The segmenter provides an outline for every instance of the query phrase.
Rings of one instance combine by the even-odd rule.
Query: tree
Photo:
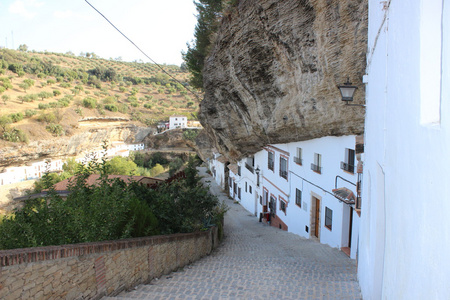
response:
[[[18,49],[19,51],[26,52],[28,51],[28,46],[25,44],[21,44]]]
[[[182,53],[187,68],[192,74],[190,81],[191,85],[197,88],[203,88],[203,76],[202,72],[205,60],[209,52],[209,49],[212,42],[212,34],[217,31],[218,25],[218,14],[223,10],[222,0],[199,0],[199,2],[194,2],[198,11],[197,20],[197,24],[194,31],[195,40],[193,45],[187,44],[188,50],[184,53]]]
[[[109,174],[122,175],[133,175],[137,168],[137,164],[132,161],[126,158],[118,156],[116,156],[110,160],[106,163],[107,169]]]
[[[42,99],[42,101],[47,98],[51,98],[53,95],[53,93],[43,91],[43,92],[38,93],[38,95],[37,96]]]
[[[6,115],[2,115],[1,117],[0,115],[0,126],[3,132],[7,130],[8,125],[12,123],[12,120],[10,116]]]
[[[2,99],[5,105],[6,105],[6,102],[10,100],[10,96],[8,95],[2,95]]]

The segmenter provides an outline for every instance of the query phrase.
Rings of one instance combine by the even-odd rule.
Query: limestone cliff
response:
[[[116,141],[123,141],[127,143],[135,143],[142,142],[145,137],[151,133],[152,129],[145,127],[138,127],[131,124],[123,125],[92,127],[88,128],[83,132],[67,137],[62,137],[33,141],[27,144],[17,144],[13,146],[3,147],[0,150],[0,167],[5,167],[15,165],[20,165],[34,160],[38,160],[46,158],[65,158],[71,156],[75,156],[92,151],[99,148],[105,140],[109,142]]]
[[[365,74],[367,39],[367,0],[241,0],[236,7],[224,14],[203,72],[204,78],[205,97],[201,104],[201,120],[216,148],[233,160],[258,151],[266,144],[306,140],[326,136],[336,136],[363,133],[364,108],[344,106],[337,85],[345,82],[348,76],[353,84],[359,87],[355,94],[355,103],[363,103],[365,95],[361,77]]]

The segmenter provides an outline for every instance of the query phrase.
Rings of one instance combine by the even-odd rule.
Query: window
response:
[[[319,173],[321,173],[321,154],[315,153],[314,156],[314,163],[311,164],[311,169],[316,172]]]
[[[302,199],[302,191],[298,189],[296,189],[296,196],[295,200],[296,206],[297,204],[300,208],[301,207]]]
[[[355,165],[355,150],[346,148],[345,151],[345,161],[343,162],[341,162],[341,169],[346,171],[349,172],[354,173]]]
[[[296,155],[294,158],[294,162],[300,165],[302,165],[302,148],[297,148]]]
[[[274,153],[272,152],[268,152],[268,169],[272,170],[273,172],[274,170]]]
[[[280,210],[284,212],[286,215],[286,204],[280,197]]]
[[[254,158],[253,156],[248,158],[247,159],[247,160],[245,164],[245,166],[250,172],[254,173]]]
[[[332,210],[327,207],[325,207],[325,227],[326,227],[331,230],[332,230]]]
[[[241,200],[241,189],[239,186],[238,191],[238,199]]]
[[[242,167],[238,166],[238,175],[241,176],[241,168]]]
[[[270,213],[273,215],[277,214],[276,213],[276,198],[272,195],[271,194],[270,199],[269,205]]]
[[[263,206],[267,206],[268,198],[269,197],[268,194],[268,190],[264,189],[263,200],[262,206],[263,204]]]
[[[245,184],[245,191],[246,193],[248,189],[247,188],[248,185],[246,181]]]
[[[286,179],[287,179],[287,160],[286,158],[281,156],[280,159],[280,177],[282,177]]]
[[[252,194],[252,187],[253,186],[249,185],[249,193]]]

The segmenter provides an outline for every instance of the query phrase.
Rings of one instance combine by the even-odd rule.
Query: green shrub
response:
[[[38,109],[44,110],[49,108],[50,106],[48,104],[40,103],[39,102]]]
[[[59,124],[50,123],[50,124],[46,126],[46,130],[50,132],[52,135],[57,136],[61,136],[65,134],[63,127]]]
[[[13,128],[9,128],[3,132],[2,138],[5,140],[12,142],[23,142],[28,143],[28,138],[27,136],[22,130]]]
[[[19,121],[23,120],[24,117],[22,113],[20,112],[18,113],[14,113],[9,115],[13,123],[19,122]]]
[[[93,109],[97,107],[97,103],[96,99],[89,97],[87,97],[83,99],[82,103],[83,107]]]
[[[53,112],[50,112],[46,113],[41,113],[37,118],[38,121],[41,122],[51,123],[55,123],[57,119],[55,114]]]
[[[53,90],[53,96],[56,97],[62,94],[61,93],[59,90],[58,90]]]
[[[118,111],[118,107],[114,104],[106,104],[104,107],[105,109],[113,112],[117,112]]]
[[[33,116],[37,114],[37,111],[35,110],[27,109],[25,112],[25,117],[27,117],[28,118]]]

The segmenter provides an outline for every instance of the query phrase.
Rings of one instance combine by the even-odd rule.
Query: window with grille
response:
[[[297,204],[300,208],[301,207],[302,199],[302,191],[298,189],[296,189],[296,196],[295,200],[296,206]]]
[[[288,178],[287,175],[287,160],[286,158],[281,156],[280,159],[280,177],[282,177],[286,179]]]
[[[332,230],[332,214],[333,214],[332,210],[327,207],[325,207],[325,227],[326,227],[331,230]]]
[[[355,167],[355,150],[346,148],[345,151],[345,157],[344,161],[341,162],[341,169],[346,171],[349,172],[354,173]]]
[[[273,172],[274,170],[274,153],[270,152],[268,152],[268,169],[272,170]]]

